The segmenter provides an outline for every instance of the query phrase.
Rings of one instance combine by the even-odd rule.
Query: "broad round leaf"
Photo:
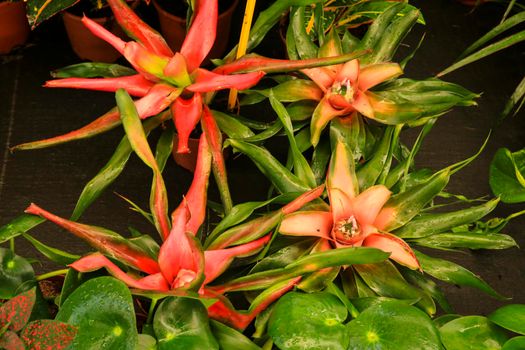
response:
[[[4,332],[0,337],[0,349],[11,350],[26,350],[25,346],[23,342],[18,336],[15,332],[9,331]]]
[[[324,350],[339,349],[343,350],[347,348],[349,338],[343,323],[347,317],[347,310],[337,297],[325,292],[307,294],[292,292],[282,297],[277,303],[272,313],[268,327],[268,333],[278,347],[283,350],[323,349]]]
[[[501,349],[507,338],[503,331],[489,321],[486,317],[480,316],[466,316],[450,321],[440,328],[441,339],[443,344],[447,350],[465,350],[469,349],[476,350],[488,350]]]
[[[502,348],[502,350],[520,350],[525,349],[525,336],[519,336],[510,339],[506,342]]]
[[[211,323],[211,328],[215,337],[219,344],[221,349],[236,350],[261,350],[261,348],[254,343],[248,338],[244,335],[238,331],[223,324],[219,322],[212,320]]]
[[[158,342],[158,346],[159,350],[173,350],[177,349],[192,350],[209,349],[207,350],[219,349],[219,346],[211,331],[208,318],[207,311],[203,304],[198,300],[180,297],[169,297],[162,302],[156,311],[153,322],[153,326]]]
[[[515,304],[509,305],[499,308],[488,316],[488,319],[499,326],[512,331],[520,334],[525,335],[525,305],[521,304]]]
[[[128,349],[135,349],[138,337],[135,322],[135,313],[131,295],[125,284],[111,277],[99,277],[85,282],[72,293],[63,303],[55,319],[78,327],[78,333],[71,347],[75,349],[94,349],[98,350],[107,349],[123,350]]]
[[[348,349],[362,350],[371,349],[395,350],[418,349],[441,349],[438,332],[434,326],[430,318],[422,311],[415,307],[411,306],[399,301],[391,300],[374,305],[368,308],[364,311],[355,319],[348,323],[347,328],[350,339],[350,344]]]
[[[29,289],[35,285],[35,277],[33,267],[23,258],[14,254],[10,249],[0,248],[0,299],[9,299],[22,292]]]

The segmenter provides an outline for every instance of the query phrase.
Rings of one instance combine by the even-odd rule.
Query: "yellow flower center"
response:
[[[334,95],[335,94],[342,96],[348,103],[352,103],[354,101],[354,97],[355,91],[349,79],[345,79],[345,80],[339,82],[339,81],[335,82],[332,86],[331,91]]]

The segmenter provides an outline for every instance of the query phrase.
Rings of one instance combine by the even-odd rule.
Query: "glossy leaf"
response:
[[[250,128],[244,124],[236,118],[225,113],[219,111],[211,110],[212,114],[220,130],[230,138],[238,139],[250,137],[254,135]]]
[[[474,222],[484,217],[495,209],[499,201],[497,198],[484,203],[481,205],[472,207],[465,209],[447,213],[426,213],[420,217],[416,217],[405,225],[394,231],[394,234],[402,238],[419,238],[450,230],[454,227]]]
[[[210,323],[213,334],[218,342],[221,349],[236,350],[260,350],[261,348],[254,343],[248,338],[241,333],[236,330],[225,325],[212,319]]]
[[[500,349],[507,339],[505,333],[494,325],[486,318],[482,316],[465,316],[453,320],[447,323],[440,328],[441,341],[447,350],[463,350],[468,349],[485,350]]]
[[[242,290],[254,290],[266,288],[279,282],[292,278],[305,275],[325,268],[339,266],[358,264],[375,263],[385,260],[389,254],[377,249],[360,247],[359,248],[349,247],[329,250],[304,256],[283,268],[254,273],[228,282],[220,286],[210,287],[217,291]]]
[[[287,169],[264,148],[241,141],[230,139],[225,142],[234,148],[249,156],[263,174],[269,178],[280,193],[293,192],[304,192],[309,189],[305,183]]]
[[[63,265],[67,265],[72,263],[80,258],[80,255],[71,254],[65,251],[55,248],[49,246],[39,241],[30,235],[26,234],[23,234],[24,238],[30,242],[36,249],[50,260],[56,263]]]
[[[388,261],[375,264],[366,264],[353,266],[355,270],[367,285],[376,293],[381,296],[400,299],[419,300],[418,306],[430,315],[433,315],[436,311],[435,304],[429,295],[425,292],[407,282],[392,263]]]
[[[138,335],[135,323],[135,313],[130,292],[125,284],[111,277],[100,277],[86,281],[70,295],[63,303],[56,317],[57,320],[77,327],[78,332],[71,346],[79,349],[87,346],[91,349],[134,349],[138,341]]]
[[[525,305],[521,304],[510,304],[502,307],[491,313],[487,318],[492,322],[503,328],[507,329],[513,332],[518,334],[525,335]]]
[[[467,233],[458,232],[454,233],[442,233],[422,238],[417,239],[410,241],[418,245],[433,248],[446,248],[444,249],[453,248],[484,249],[505,249],[517,246],[517,244],[511,236],[503,234],[491,233]]]
[[[41,320],[37,320],[30,323],[24,328],[20,335],[21,338],[30,349],[57,349],[55,350],[67,349],[72,342],[77,333],[76,327],[54,320],[43,319]]]
[[[108,162],[104,166],[85,186],[77,202],[70,220],[76,221],[80,218],[82,214],[103,192],[109,185],[115,181],[122,172],[128,161],[132,151],[132,148],[126,135],[119,144]],[[155,128],[170,117],[170,113],[161,113],[160,115],[149,119],[144,123],[144,129],[146,136]]]
[[[38,25],[49,18],[73,5],[78,1],[76,0],[57,1],[41,0],[33,0],[28,2],[27,9],[27,15],[29,23],[32,29],[33,29]]]
[[[193,349],[197,350],[202,349],[219,349],[218,344],[213,335],[210,327],[206,309],[199,300],[177,297],[169,297],[162,302],[156,311],[153,322],[153,326],[158,342],[158,346],[159,350],[168,349]]]
[[[161,172],[149,146],[138,114],[132,99],[125,90],[119,89],[116,94],[116,99],[120,114],[121,119],[129,141],[132,148],[143,161],[147,165],[151,168],[154,174],[150,199],[150,208],[158,231],[164,238],[168,236],[170,229],[170,225],[167,214],[168,206],[168,202],[165,185]]]
[[[425,313],[414,307],[397,300],[390,300],[381,302],[366,309],[355,319],[348,323],[347,328],[350,339],[349,350],[384,349],[394,350],[417,349],[441,349],[439,335],[431,320]]]
[[[0,243],[3,243],[20,235],[28,231],[37,226],[45,221],[45,219],[32,215],[24,214],[19,216],[4,226],[0,227]]]
[[[461,315],[457,314],[446,314],[435,318],[433,321],[436,327],[439,328],[440,328],[447,323],[458,318],[462,317]]]
[[[14,254],[10,249],[0,248],[0,299],[9,299],[35,285],[35,275],[32,267],[26,259]]]
[[[516,203],[525,201],[525,149],[513,153],[509,150],[505,148],[501,148],[496,153],[490,165],[490,174],[489,181],[492,191],[495,195],[500,197],[503,202],[508,203]]]
[[[452,307],[447,300],[445,295],[439,286],[432,280],[423,274],[409,269],[402,269],[401,271],[404,278],[410,283],[418,287],[425,292],[431,296],[439,305],[445,312],[449,313],[453,313],[454,311]]]
[[[506,298],[497,292],[489,285],[478,276],[461,266],[450,261],[431,257],[415,250],[414,251],[422,267],[423,271],[433,277],[445,282],[462,286],[467,286],[476,288],[495,298],[502,299]]]
[[[307,294],[291,292],[281,298],[276,305],[269,320],[268,333],[274,342],[280,349],[287,350],[326,349],[346,349],[349,341],[349,337],[343,324],[348,314],[346,307],[334,295],[324,292]]]
[[[525,336],[519,336],[510,339],[506,342],[504,344],[502,348],[500,349],[505,350],[520,350],[525,348]]]
[[[36,300],[36,296],[35,287],[25,292],[17,295],[10,299],[0,306],[0,329],[6,327],[10,330],[17,332],[21,330],[28,322],[34,305]]]
[[[270,93],[269,97],[270,103],[282,123],[289,142],[293,163],[294,174],[311,188],[316,187],[316,183],[314,175],[310,166],[298,147],[294,136],[292,123],[289,115],[284,106]]]
[[[136,74],[138,73],[131,68],[120,65],[111,63],[91,62],[82,62],[84,63],[75,64],[60,68],[55,70],[50,73],[53,78],[64,78],[77,77],[82,78],[105,77],[115,77],[128,76]]]

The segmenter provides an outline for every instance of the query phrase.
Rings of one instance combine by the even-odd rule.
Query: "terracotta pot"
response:
[[[162,34],[170,47],[175,52],[179,52],[186,35],[186,21],[185,17],[179,17],[165,10],[157,0],[153,0],[153,3],[157,11],[159,19]],[[206,64],[210,58],[217,58],[222,57],[227,47],[230,31],[232,17],[239,2],[239,0],[233,0],[231,6],[223,12],[219,14],[217,26],[218,29],[215,43],[207,57]],[[185,16],[185,14],[181,14],[180,15]]]
[[[30,30],[26,16],[25,5],[21,0],[20,2],[0,2],[0,54],[8,54],[14,47],[24,44],[28,37],[30,32]]]
[[[93,35],[81,22],[82,17],[76,15],[66,11],[62,14],[67,34],[74,52],[82,59],[93,61],[112,63],[122,55],[110,45],[101,39]],[[100,18],[90,18],[92,19],[121,38],[127,39],[127,37],[114,19],[113,17],[104,17]]]
[[[188,141],[188,148],[190,149],[190,153],[177,153],[178,138],[178,134],[175,132],[173,142],[173,148],[172,153],[176,163],[187,170],[194,172],[196,166],[197,160],[199,142],[199,138],[190,138]]]

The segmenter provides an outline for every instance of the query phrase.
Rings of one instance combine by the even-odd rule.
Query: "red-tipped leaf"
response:
[[[248,256],[254,254],[262,248],[270,239],[272,235],[267,235],[252,242],[226,249],[214,250],[208,250],[204,252],[205,262],[205,278],[204,285],[211,282],[227,269],[234,258]]]
[[[299,211],[286,216],[281,223],[279,230],[280,234],[295,236],[311,236],[329,239],[333,225],[332,215],[330,212],[318,211]]]
[[[368,236],[363,242],[363,246],[372,247],[391,253],[390,258],[402,265],[406,266],[412,269],[417,269],[421,270],[420,264],[414,253],[408,244],[400,238],[394,235],[386,233],[376,233]]]
[[[163,273],[158,272],[139,279],[132,277],[123,271],[106,257],[99,253],[93,253],[95,254],[88,255],[80,259],[69,265],[69,266],[77,271],[84,273],[95,271],[103,268],[107,270],[111,275],[120,280],[130,287],[147,290],[164,291],[169,290],[169,286],[162,274]]]
[[[305,205],[310,202],[318,198],[322,195],[324,191],[325,186],[324,184],[315,188],[304,193],[286,205],[281,209],[282,213],[286,215],[294,212],[300,209]]]
[[[157,54],[167,56],[173,55],[173,53],[161,35],[149,26],[137,16],[135,12],[131,10],[124,0],[108,0],[108,2],[118,23],[126,32],[130,37],[136,40],[149,50]]]
[[[119,52],[123,54],[126,46],[126,42],[121,39],[96,22],[90,19],[84,15],[82,19],[82,22],[94,35],[110,44],[112,46]]]
[[[142,119],[155,115],[163,111],[169,107],[178,97],[182,91],[181,89],[177,89],[170,86],[170,85],[159,83],[153,86],[148,93],[148,94],[134,102],[139,116]]]
[[[150,81],[146,79],[138,73],[137,75],[111,78],[67,78],[47,81],[44,85],[44,87],[57,88],[67,88],[84,89],[101,91],[114,92],[120,88],[125,89],[131,95],[141,97],[147,94],[148,92],[154,84]]]
[[[152,274],[160,271],[159,267],[156,261],[149,256],[146,252],[128,240],[114,232],[100,227],[86,225],[64,219],[46,211],[32,203],[25,211],[26,213],[40,216],[62,227],[85,241],[97,250],[137,269]]]
[[[208,92],[235,88],[233,89],[242,90],[255,86],[265,74],[264,72],[257,72],[233,75],[226,75],[218,74],[199,68],[193,74],[193,84],[187,87],[188,90],[195,92]]]
[[[180,52],[186,59],[188,67],[188,71],[191,73],[195,69],[199,67],[210,51],[215,41],[217,25],[218,11],[218,0],[196,0],[194,17],[190,28],[182,45]]]

